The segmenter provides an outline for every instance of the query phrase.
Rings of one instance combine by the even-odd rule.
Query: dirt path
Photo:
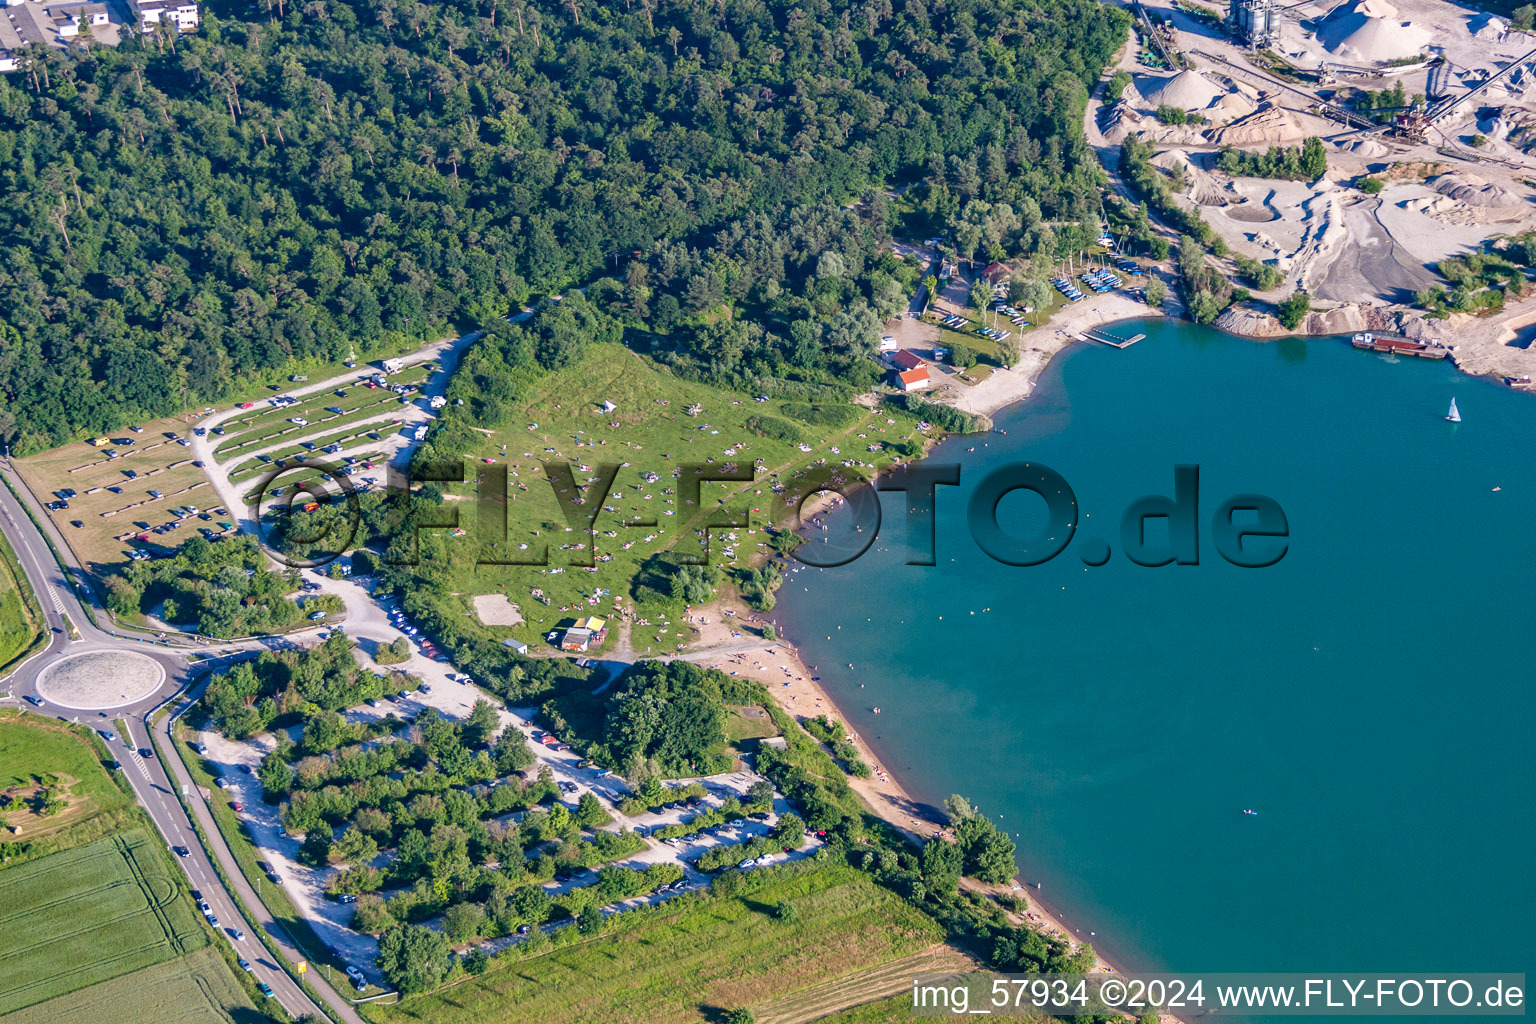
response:
[[[804,1024],[852,1007],[874,1002],[910,990],[914,976],[926,974],[959,974],[977,969],[979,965],[970,957],[952,947],[940,944],[916,954],[887,962],[854,974],[819,984],[754,1009],[757,1024]]]

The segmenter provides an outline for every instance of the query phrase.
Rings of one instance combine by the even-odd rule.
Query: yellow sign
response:
[[[296,965],[297,971],[302,974],[307,970],[307,962],[304,960],[299,960]]]

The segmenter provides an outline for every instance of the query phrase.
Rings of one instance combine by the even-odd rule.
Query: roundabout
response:
[[[37,696],[60,707],[78,710],[106,710],[136,703],[154,695],[167,677],[164,667],[155,659],[131,650],[99,650],[70,655],[48,666],[40,673],[36,683]]]

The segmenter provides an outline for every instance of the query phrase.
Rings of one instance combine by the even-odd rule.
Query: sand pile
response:
[[[1477,176],[1463,172],[1440,175],[1433,183],[1432,187],[1441,194],[1459,203],[1481,208],[1498,208],[1520,205],[1520,199],[1503,188]]]
[[[1491,14],[1486,14],[1473,18],[1469,24],[1469,28],[1476,39],[1496,42],[1503,40],[1508,32],[1508,26],[1505,21]]]
[[[1331,130],[1329,125],[1317,118],[1273,106],[1269,106],[1208,133],[1209,142],[1217,145],[1243,147],[1295,144],[1311,136],[1327,135]]]
[[[1254,112],[1255,108],[1254,104],[1244,97],[1236,93],[1230,93],[1223,96],[1204,111],[1206,116],[1213,121],[1221,122],[1235,120],[1246,116]]]
[[[1120,103],[1113,108],[1103,123],[1102,132],[1108,142],[1118,145],[1133,131],[1139,130],[1143,123],[1144,118],[1126,103]]]
[[[1339,147],[1344,151],[1366,158],[1378,158],[1390,155],[1391,149],[1381,142],[1371,139],[1363,139],[1352,142],[1339,143]]]
[[[1341,58],[1369,63],[1383,62],[1418,55],[1431,39],[1431,33],[1408,21],[1399,20],[1397,10],[1382,0],[1354,0],[1333,10],[1317,27],[1316,37],[1329,52]]]
[[[1186,70],[1172,77],[1160,80],[1152,79],[1144,82],[1140,91],[1148,104],[1155,107],[1165,105],[1186,111],[1203,109],[1223,94],[1224,90],[1197,71]]]

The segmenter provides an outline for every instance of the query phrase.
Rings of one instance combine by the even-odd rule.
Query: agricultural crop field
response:
[[[191,451],[176,441],[188,438],[198,419],[171,418],[144,424],[142,434],[126,430],[111,434],[103,445],[93,446],[82,440],[15,461],[15,466],[42,504],[60,500],[56,492],[67,489],[75,491],[66,509],[45,511],[81,562],[100,579],[125,562],[131,549],[149,547],[175,548],[199,527],[219,531],[218,520],[230,521],[223,515],[186,522],[178,529],[155,535],[153,528],[179,521],[170,510],[190,503],[206,512],[219,501],[202,470],[195,465]],[[148,543],[134,540],[144,533],[151,538]],[[133,443],[112,444],[114,439]],[[109,460],[108,450],[118,454]]]
[[[528,1024],[636,1021],[656,1024],[717,1020],[725,1010],[773,1003],[791,993],[930,949],[943,940],[940,927],[892,893],[873,884],[865,875],[848,866],[817,865],[748,875],[740,896],[708,899],[623,916],[615,933],[528,959],[508,958],[494,962],[486,973],[439,992],[391,1006],[368,1006],[363,1013],[381,1024],[409,1021],[421,1024]],[[779,919],[774,910],[787,900],[795,909],[793,920]]]
[[[64,1022],[110,1022],[114,1024],[252,1024],[263,1019],[233,975],[232,970],[211,947],[206,946],[185,955],[33,1005],[3,1017],[4,1024],[60,1024]]]
[[[0,872],[0,1014],[63,995],[172,958],[206,945],[208,940],[156,840],[138,828]]]
[[[514,637],[538,648],[548,631],[584,615],[611,615],[617,606],[631,607],[631,580],[647,583],[646,560],[670,548],[690,558],[702,553],[702,538],[694,536],[705,512],[728,511],[735,519],[750,515],[751,528],[711,530],[710,565],[746,566],[767,547],[763,527],[791,513],[785,496],[812,465],[867,476],[891,462],[897,449],[920,451],[916,418],[891,408],[872,409],[840,399],[817,402],[770,400],[677,378],[619,345],[593,346],[578,363],[548,376],[534,399],[522,404],[510,426],[488,434],[466,483],[442,487],[459,506],[466,537],[453,540],[454,591],[461,593],[462,613],[474,622],[473,596],[502,593],[520,609],[522,624],[494,629],[496,639]],[[596,572],[575,564],[592,556],[583,533],[570,529],[541,462],[571,462],[576,482],[584,485],[601,463],[622,464],[596,521]],[[547,542],[549,567],[475,565],[485,534],[475,528],[475,470],[492,471],[488,463],[507,473],[507,541],[496,549],[499,557],[526,560]],[[689,638],[684,602],[652,589],[632,626],[629,645],[637,656],[671,651]],[[686,506],[673,473],[685,462],[756,474],[752,483],[706,483],[698,506]],[[655,519],[655,526],[624,526],[634,519]],[[614,650],[617,630],[611,629],[605,650]]]

